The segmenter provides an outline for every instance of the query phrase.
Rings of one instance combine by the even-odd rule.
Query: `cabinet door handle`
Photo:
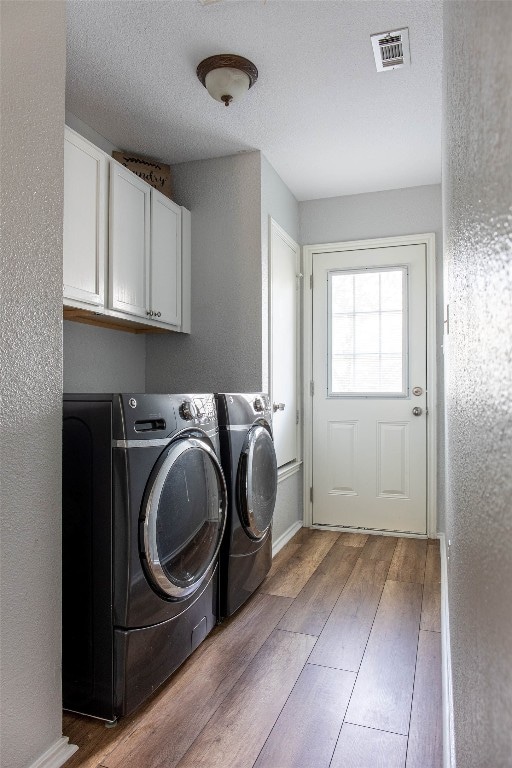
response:
[[[151,316],[152,312],[151,314],[151,311],[147,310],[146,313],[147,316]]]
[[[159,311],[155,313],[156,317],[160,317],[161,316],[161,312]]]

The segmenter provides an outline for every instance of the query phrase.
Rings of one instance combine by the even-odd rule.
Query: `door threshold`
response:
[[[333,526],[326,524],[312,524],[310,529],[327,530],[337,532],[341,532],[367,534],[376,534],[386,536],[395,536],[409,538],[427,539],[428,535],[425,533],[420,533],[384,530],[376,529],[370,529],[353,527]]]

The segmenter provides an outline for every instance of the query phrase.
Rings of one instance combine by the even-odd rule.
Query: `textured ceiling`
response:
[[[196,0],[136,1],[68,0],[67,108],[118,147],[175,163],[260,149],[299,200],[327,197],[436,183],[441,181],[441,115],[442,3],[437,1],[363,0],[223,0],[207,3]],[[195,75],[197,63],[209,55],[230,52],[250,58],[259,69],[259,79],[243,100],[227,108],[211,99]],[[410,32],[411,67],[377,74],[370,41],[370,34],[408,26]]]

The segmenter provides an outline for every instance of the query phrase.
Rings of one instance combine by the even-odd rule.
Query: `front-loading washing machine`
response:
[[[270,569],[272,560],[272,521],[277,492],[277,464],[272,435],[272,413],[268,395],[260,393],[247,394],[219,393],[215,395],[219,428],[221,459],[228,491],[228,516],[225,534],[221,549],[219,583],[219,613],[221,618],[231,616],[254,592],[261,583]]]
[[[219,436],[213,395],[73,394],[64,395],[63,453],[63,708],[110,721],[133,712],[191,653],[217,622],[218,578],[218,555],[225,526],[227,502],[226,486],[219,458]]]

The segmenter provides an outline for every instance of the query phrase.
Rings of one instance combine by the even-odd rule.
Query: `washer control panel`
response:
[[[213,395],[185,395],[182,402],[179,407],[179,415],[183,420],[192,424],[204,426],[209,425],[215,426],[216,422],[216,413]]]

